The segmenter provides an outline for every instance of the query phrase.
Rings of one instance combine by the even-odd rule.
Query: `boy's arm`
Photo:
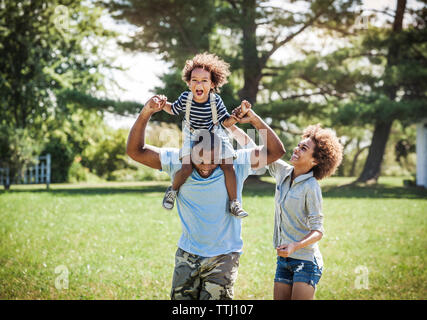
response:
[[[172,108],[171,110],[172,104],[170,102],[166,102],[163,108],[163,112],[164,111],[172,115],[175,115],[172,110]]]
[[[228,128],[226,129],[231,129],[232,126],[238,122],[238,121],[234,116],[230,116],[230,117],[223,121],[222,123],[223,127]]]
[[[241,117],[242,117],[251,109],[251,105],[248,101],[244,100],[243,99],[240,106],[234,109],[239,109],[241,114],[238,115]],[[225,128],[229,128],[229,129],[238,122],[239,122],[236,116],[233,112],[231,116],[222,122],[222,124]]]

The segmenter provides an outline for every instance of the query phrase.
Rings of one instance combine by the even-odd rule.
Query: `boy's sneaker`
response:
[[[168,210],[172,210],[174,206],[174,204],[178,191],[173,190],[172,187],[173,186],[169,186],[166,191],[163,199],[163,203],[162,204],[164,208]]]
[[[243,218],[248,216],[248,213],[243,210],[240,203],[237,199],[230,201],[230,213],[236,217],[237,218]]]

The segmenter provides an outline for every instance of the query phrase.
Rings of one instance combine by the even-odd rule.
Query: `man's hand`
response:
[[[145,103],[145,104],[142,110],[142,112],[147,112],[151,115],[162,110],[165,105],[167,101],[167,98],[163,95],[156,95],[152,97]]]
[[[238,123],[252,123],[255,119],[257,117],[255,113],[252,109],[249,109],[245,115],[243,116],[235,116],[235,117],[238,121]]]
[[[232,112],[232,115],[236,117],[236,118],[240,118],[244,117],[251,108],[251,104],[247,101],[245,100],[243,100],[240,106],[235,108]]]
[[[251,105],[248,101],[244,100],[243,100],[240,106],[234,109],[232,113],[232,116],[240,123],[250,123],[253,118],[256,114],[252,111],[252,107]]]
[[[282,245],[276,248],[277,254],[279,256],[284,257],[288,257],[298,249],[298,247],[296,243],[289,243],[291,244],[283,245]]]

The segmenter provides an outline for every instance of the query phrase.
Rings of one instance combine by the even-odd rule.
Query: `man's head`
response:
[[[194,167],[201,177],[206,178],[210,176],[213,172],[220,164],[220,160],[219,156],[221,151],[221,138],[214,133],[207,130],[201,130],[199,134],[195,138],[195,144],[193,145],[191,157],[192,163]]]
[[[218,93],[220,87],[227,83],[227,78],[230,74],[229,69],[229,64],[225,62],[216,55],[207,53],[206,53],[196,55],[192,60],[187,60],[182,72],[182,78],[188,85],[193,94],[194,100],[201,103],[207,101],[211,89]]]

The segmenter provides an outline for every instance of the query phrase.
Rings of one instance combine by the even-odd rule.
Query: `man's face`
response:
[[[210,72],[200,68],[197,68],[192,71],[190,80],[188,84],[189,88],[192,92],[194,101],[199,103],[203,103],[207,101],[209,96],[210,90],[214,88],[214,85],[211,80],[211,76]]]
[[[193,166],[202,178],[206,178],[210,176],[213,172],[219,165],[217,161],[215,161],[215,155],[214,151],[202,149],[201,150],[197,148],[193,148],[192,157],[192,162]]]

